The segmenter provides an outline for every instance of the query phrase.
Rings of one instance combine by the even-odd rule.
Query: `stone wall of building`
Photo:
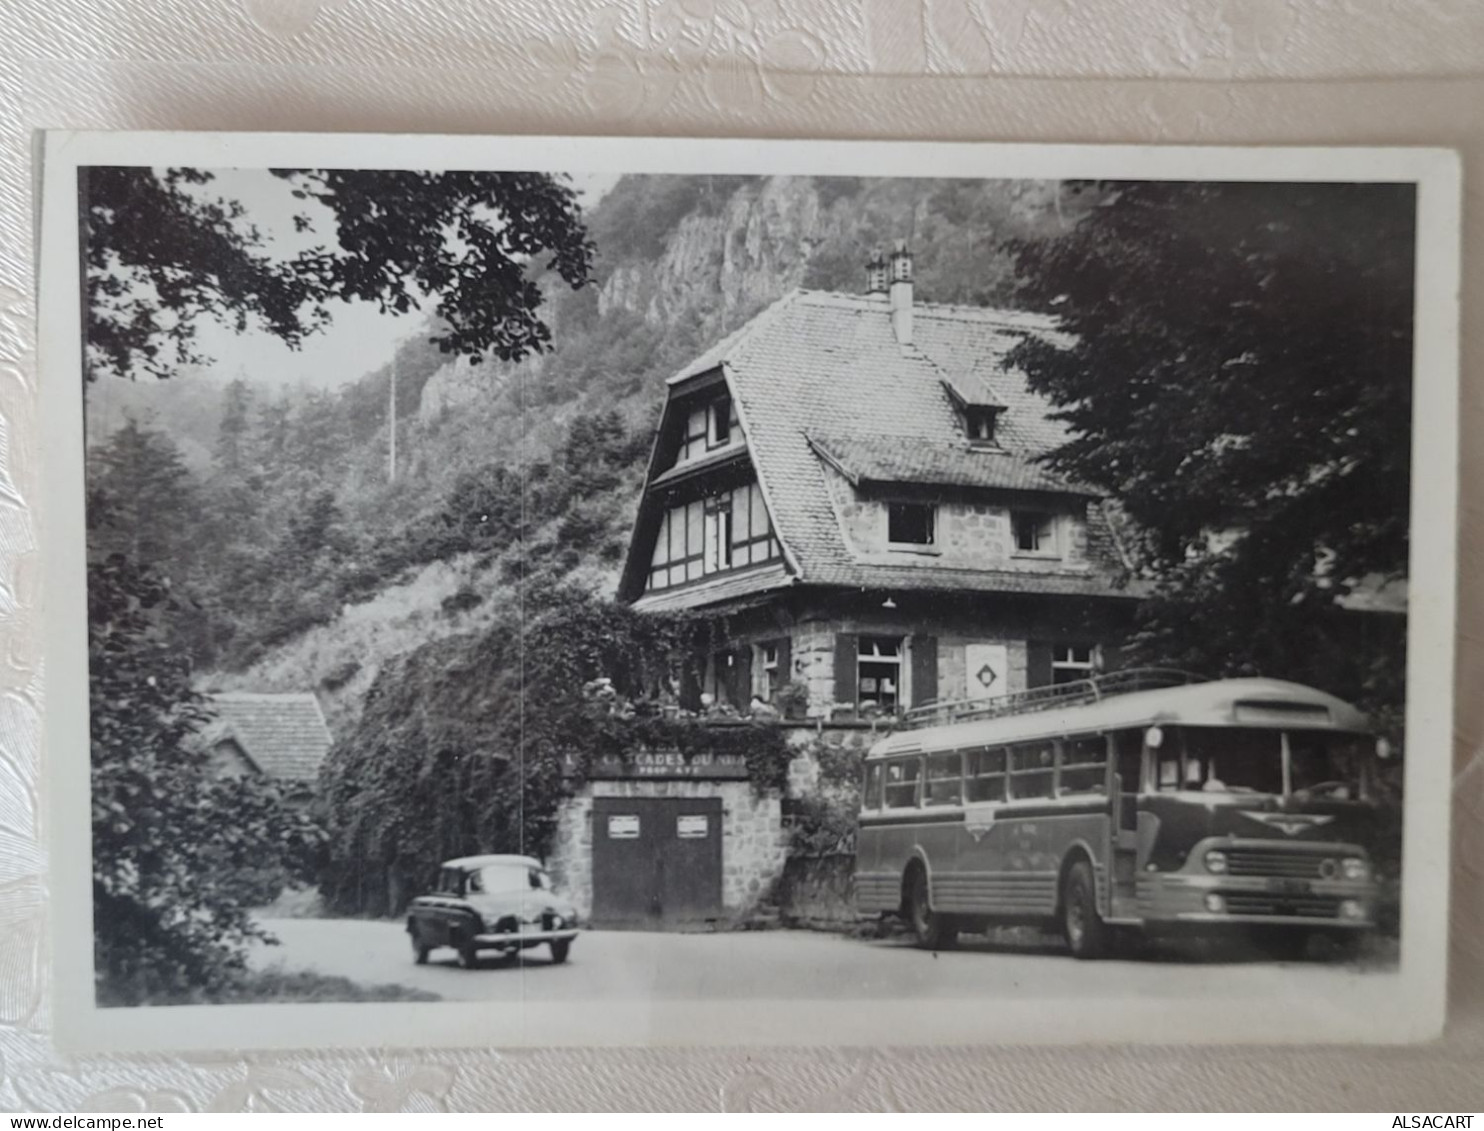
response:
[[[834,655],[836,626],[831,622],[812,620],[799,623],[792,630],[790,646],[794,679],[802,682],[808,690],[809,701],[808,714],[812,716],[826,715],[834,699]]]
[[[1012,527],[1012,508],[1006,505],[944,500],[936,504],[934,545],[919,548],[895,546],[888,541],[887,500],[862,497],[843,476],[827,465],[821,465],[829,494],[850,548],[866,561],[911,561],[917,558],[931,558],[934,565],[957,568],[984,568],[987,564],[1032,569],[1042,566],[1050,570],[1087,565],[1086,506],[1072,504],[1056,515],[1056,555],[1027,555],[1016,551]]]
[[[1008,664],[1007,671],[1003,673],[1004,686],[996,685],[996,690],[1002,693],[1012,693],[1026,690],[1028,686],[1028,644],[1023,636],[1005,636],[992,633],[977,633],[971,637],[944,634],[938,637],[938,699],[948,701],[970,698],[970,674],[968,670],[967,653],[968,646],[974,644],[999,644],[1005,647]]]
[[[781,799],[775,795],[759,795],[749,781],[631,780],[590,782],[561,808],[553,848],[547,863],[558,889],[574,902],[583,919],[592,913],[593,801],[595,797],[652,798],[720,798],[722,803],[722,898],[724,914],[730,918],[742,917],[768,894],[782,871],[788,848],[782,820]]]

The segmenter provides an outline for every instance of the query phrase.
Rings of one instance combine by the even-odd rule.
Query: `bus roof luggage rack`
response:
[[[990,699],[969,699],[932,702],[909,709],[903,715],[904,725],[912,728],[994,718],[1038,711],[1058,709],[1099,701],[1113,696],[1204,682],[1201,677],[1176,669],[1154,668],[1131,668],[1066,683],[1035,688]]]

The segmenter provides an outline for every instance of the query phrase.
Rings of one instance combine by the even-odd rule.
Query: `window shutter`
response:
[[[1118,671],[1123,666],[1121,650],[1117,645],[1100,645],[1098,651],[1101,661],[1100,671],[1111,672]]]
[[[779,689],[792,681],[794,677],[791,655],[791,639],[786,636],[775,641],[777,660],[777,677]]]
[[[753,651],[752,646],[744,646],[736,650],[734,654],[730,692],[732,705],[740,710],[745,710],[751,702],[753,688],[752,675]]]
[[[834,690],[834,702],[839,705],[853,705],[858,699],[857,685],[858,638],[851,634],[837,633],[835,639]]]
[[[1047,642],[1029,641],[1027,645],[1027,688],[1034,688],[1052,685],[1052,663],[1053,649],[1051,644]]]
[[[938,650],[936,637],[929,635],[914,635],[911,639],[911,691],[912,705],[917,706],[936,700],[938,693]]]

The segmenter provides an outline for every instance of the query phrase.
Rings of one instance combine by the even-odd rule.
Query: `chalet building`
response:
[[[869,264],[864,296],[795,290],[672,378],[618,595],[639,610],[684,610],[716,619],[718,646],[697,665],[697,692],[745,713],[757,701],[780,703],[819,719],[889,715],[933,701],[987,698],[1086,676],[1113,663],[1137,594],[1120,580],[1120,553],[1097,491],[1051,474],[1033,458],[1065,440],[1064,429],[1005,358],[1026,337],[1063,341],[1051,319],[1032,313],[914,303],[911,254],[900,249]]]
[[[863,296],[795,290],[671,378],[618,595],[637,610],[682,611],[707,617],[716,631],[681,692],[682,706],[749,715],[762,707],[811,722],[793,727],[863,747],[883,717],[944,700],[983,699],[1079,678],[1114,663],[1135,606],[1136,591],[1120,582],[1120,551],[1096,490],[1052,475],[1032,458],[1064,441],[1064,431],[1006,358],[1028,336],[1061,342],[1055,322],[1038,314],[915,303],[910,254],[903,248],[869,263]],[[649,752],[631,762],[596,768],[560,816],[553,866],[584,914],[604,926],[682,926],[732,919],[766,894],[788,867],[783,798],[757,796],[740,765],[687,761],[674,752]]]
[[[312,694],[231,692],[210,695],[210,706],[215,718],[200,733],[197,740],[209,752],[213,771],[222,776],[263,776],[280,782],[290,799],[304,804],[312,797],[322,763],[333,741],[317,698]]]

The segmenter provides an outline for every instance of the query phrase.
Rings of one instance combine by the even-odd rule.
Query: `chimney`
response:
[[[873,249],[872,255],[866,266],[867,275],[866,292],[867,296],[886,296],[888,289],[888,263],[880,247]]]
[[[889,296],[893,333],[899,345],[906,346],[913,344],[913,302],[912,257],[904,240],[898,240],[890,259],[890,287]]]

